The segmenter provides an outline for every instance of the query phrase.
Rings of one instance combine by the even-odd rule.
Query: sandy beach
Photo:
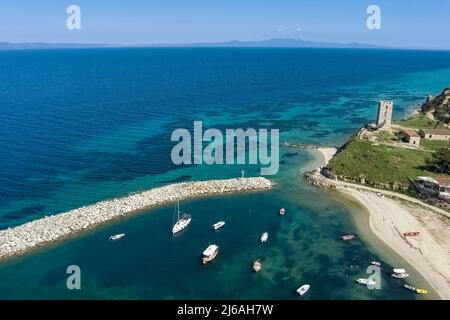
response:
[[[370,214],[369,221],[372,232],[382,241],[410,264],[423,276],[442,299],[450,299],[450,214],[443,210],[424,203],[417,199],[393,192],[376,189],[345,182],[330,180],[320,176],[319,179],[326,179],[325,183],[329,184],[338,191],[351,197],[365,207]],[[319,148],[317,150],[324,161],[321,165],[326,165],[337,150],[333,148]],[[420,235],[413,237],[403,237],[403,233],[409,231],[419,231]]]

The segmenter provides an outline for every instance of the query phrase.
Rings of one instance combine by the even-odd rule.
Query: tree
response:
[[[421,138],[425,138],[425,133],[423,129],[420,129],[418,132],[418,133]]]
[[[440,148],[434,153],[433,154],[431,159],[427,163],[430,170],[441,173],[445,173],[450,174],[450,148]]]

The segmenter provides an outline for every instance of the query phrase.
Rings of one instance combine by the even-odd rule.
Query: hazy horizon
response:
[[[132,0],[123,5],[118,1],[99,0],[94,3],[86,0],[68,1],[45,0],[38,3],[28,0],[24,0],[20,6],[15,3],[4,3],[0,12],[0,42],[21,43],[51,43],[108,44],[126,46],[160,44],[172,45],[179,44],[218,43],[232,41],[261,41],[271,39],[299,39],[318,42],[358,43],[397,48],[450,49],[450,34],[445,32],[447,19],[446,14],[450,8],[450,0],[438,0],[431,3],[401,0],[395,2],[382,0],[376,2],[351,0],[337,3],[329,0],[300,2],[293,0],[286,0],[262,3],[255,0],[240,2],[233,0],[214,2],[203,0],[159,2],[154,1]],[[68,30],[66,26],[67,15],[66,10],[70,4],[77,4],[81,9],[81,30]],[[371,4],[379,5],[381,12],[381,29],[369,30],[365,24],[368,17],[367,9]]]

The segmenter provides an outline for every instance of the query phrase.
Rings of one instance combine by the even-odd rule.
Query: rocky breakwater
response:
[[[304,177],[306,181],[313,185],[317,187],[324,188],[336,189],[336,180],[332,179],[330,178],[332,177],[326,177],[324,174],[326,169],[324,168],[316,168],[316,169],[304,173]]]
[[[66,212],[46,217],[12,228],[0,231],[0,260],[29,250],[69,236],[70,235],[118,218],[140,211],[145,210],[179,200],[218,194],[242,192],[268,189],[272,187],[271,181],[262,177],[245,178],[188,182],[173,184],[130,195],[126,197],[103,201]]]

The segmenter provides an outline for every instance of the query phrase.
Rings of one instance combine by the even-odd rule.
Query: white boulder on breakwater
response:
[[[148,209],[174,201],[210,195],[268,189],[272,186],[271,180],[261,177],[243,178],[177,183],[145,191],[120,198],[103,201],[66,212],[46,217],[12,228],[0,231],[0,259],[19,254],[36,247],[40,246],[103,223],[135,212]]]

